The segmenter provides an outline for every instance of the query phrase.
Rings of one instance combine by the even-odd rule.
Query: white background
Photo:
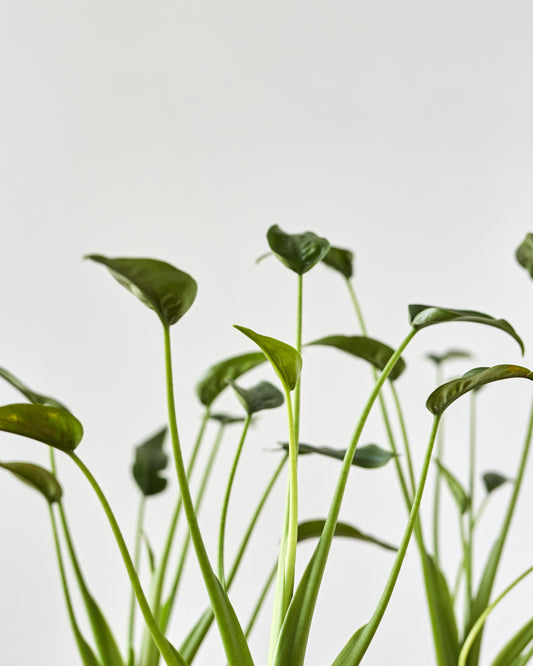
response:
[[[162,338],[157,318],[112,281],[103,268],[80,260],[85,253],[162,258],[191,273],[199,283],[198,301],[173,332],[179,417],[184,449],[189,451],[202,413],[192,388],[208,365],[251,347],[231,326],[236,322],[290,342],[294,337],[295,277],[272,257],[255,267],[254,260],[268,249],[264,234],[273,223],[292,233],[311,230],[356,253],[356,286],[372,335],[396,346],[408,331],[407,303],[418,302],[481,310],[510,320],[528,344],[533,338],[533,284],[512,255],[532,226],[533,132],[533,7],[527,1],[230,2],[30,0],[2,6],[1,205],[0,270],[1,286],[0,363],[36,389],[66,402],[86,427],[79,453],[98,477],[131,544],[138,496],[129,474],[134,447],[165,421]],[[65,613],[45,503],[34,493],[4,473],[0,480],[0,658],[8,666],[71,666],[79,661]],[[329,665],[354,629],[367,620],[392,560],[390,555],[369,545],[338,541],[334,547],[312,631],[307,664]],[[454,324],[422,332],[405,355],[410,370],[399,383],[418,466],[432,419],[423,406],[435,375],[423,354],[459,345],[475,351],[475,360],[448,366],[450,376],[474,366],[510,362],[533,365],[529,350],[523,360],[515,343],[496,329]],[[309,351],[304,360],[302,441],[346,446],[370,382],[367,367],[329,351]],[[65,458],[59,467],[67,508],[87,579],[124,644],[129,584],[97,501],[76,469]],[[412,547],[389,610],[364,663],[424,665],[434,661],[416,550]],[[514,475],[527,419],[531,386],[518,380],[491,387],[480,394],[479,465]],[[389,541],[399,542],[406,517],[392,466],[375,472],[353,471],[342,518]],[[229,543],[235,543],[277,459],[268,449],[287,436],[283,411],[261,416],[248,441],[230,511]],[[358,331],[345,288],[336,274],[319,266],[305,278],[304,339]],[[279,484],[231,598],[244,622],[275,554],[281,521],[283,486]],[[533,472],[531,465],[496,589],[533,563],[531,520]],[[301,516],[324,516],[338,468],[333,461],[304,459],[301,464]],[[531,581],[498,612],[487,635],[484,663],[531,613]],[[177,644],[205,604],[205,594],[192,559],[169,637]],[[220,499],[238,430],[228,435],[201,521],[210,551],[215,545]],[[467,399],[449,410],[447,464],[466,483]],[[477,577],[510,492],[501,489],[488,510],[476,549]],[[147,530],[156,547],[163,539],[176,487],[150,502]],[[48,460],[43,446],[3,434],[0,459]],[[444,552],[447,572],[454,574],[459,549],[453,503],[446,501]],[[251,645],[258,664],[265,664],[269,613],[264,613]],[[214,634],[197,661],[201,664],[225,663]],[[381,420],[372,417],[362,439],[386,445]],[[1,386],[1,402],[19,401],[11,387]],[[266,368],[242,382],[275,377]],[[301,549],[300,567],[312,552],[310,543]],[[239,408],[229,395],[222,406]],[[422,513],[429,518],[429,492]]]

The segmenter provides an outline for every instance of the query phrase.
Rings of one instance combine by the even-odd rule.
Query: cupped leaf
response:
[[[0,467],[9,471],[19,479],[41,493],[50,504],[59,501],[62,496],[62,490],[61,486],[54,475],[43,467],[32,463],[22,462],[0,462]]]
[[[67,408],[61,403],[53,398],[52,397],[37,393],[24,384],[21,380],[16,377],[4,368],[0,368],[0,377],[2,378],[15,388],[31,402],[31,403],[44,405],[66,410]]]
[[[468,322],[488,325],[499,329],[507,333],[518,343],[523,355],[524,351],[524,344],[512,326],[505,319],[496,319],[487,314],[475,311],[436,307],[427,305],[414,304],[409,306],[409,319],[411,325],[416,331],[431,325],[448,322]]]
[[[135,460],[132,469],[134,478],[143,495],[148,496],[154,495],[163,491],[167,485],[167,479],[161,476],[160,472],[166,468],[168,461],[168,457],[162,450],[163,445],[167,432],[166,425],[153,436],[135,448]]]
[[[344,537],[372,543],[390,551],[397,551],[397,547],[361,531],[348,523],[338,522],[335,529],[335,537]],[[298,542],[313,538],[320,538],[325,524],[325,519],[315,519],[301,522],[298,526]]]
[[[457,349],[450,349],[440,354],[433,353],[429,353],[425,356],[437,365],[439,365],[447,361],[452,360],[472,358],[472,354],[465,350]]]
[[[368,469],[381,467],[388,463],[396,454],[383,449],[375,444],[369,444],[357,448],[351,465]],[[302,455],[313,453],[343,461],[347,450],[328,447],[320,447],[304,443],[300,443],[298,453]],[[288,442],[283,442],[279,444],[284,450],[288,450]]]
[[[330,247],[329,243],[325,238],[321,238],[312,232],[307,232],[299,234],[288,234],[282,231],[278,225],[274,225],[267,231],[267,238],[270,248],[278,259],[287,267],[298,274],[303,275],[324,258]]]
[[[526,237],[516,251],[516,258],[519,264],[527,270],[533,279],[533,233],[527,233]]]
[[[370,363],[379,370],[383,370],[391,357],[395,353],[393,349],[387,345],[377,340],[364,336],[331,335],[318,339],[307,344],[306,346],[321,345],[333,347]],[[389,375],[389,380],[395,380],[403,373],[406,367],[405,361],[400,357]]]
[[[265,353],[259,352],[250,352],[243,354],[228,358],[210,367],[196,386],[196,393],[201,403],[205,406],[210,406],[216,398],[228,385],[228,383],[235,380],[245,373],[251,370],[266,361]]]
[[[330,248],[326,255],[322,258],[322,262],[327,266],[342,274],[345,278],[350,279],[353,275],[353,264],[354,256],[352,251],[337,247],[330,247]]]
[[[496,381],[513,378],[520,378],[533,379],[533,373],[528,369],[521,366],[505,364],[486,368],[481,368],[471,371],[462,377],[448,382],[437,388],[429,397],[426,402],[426,407],[433,415],[441,415],[449,405],[457,399],[468,392],[479,388],[486,384]]]
[[[506,483],[510,482],[512,480],[507,477],[497,472],[490,471],[483,474],[482,478],[485,489],[488,494],[492,492]]]
[[[194,279],[188,274],[163,261],[147,258],[108,258],[98,254],[90,254],[86,258],[106,266],[114,278],[123,286],[157,314],[163,325],[167,327],[176,323],[189,310],[195,299],[197,291],[197,285]]]
[[[251,415],[263,410],[276,408],[282,405],[284,401],[283,394],[274,386],[268,382],[263,381],[248,389],[241,388],[235,383],[231,384],[237,396],[247,413]]]
[[[235,416],[225,413],[213,413],[215,414],[210,414],[209,418],[218,422],[224,425],[228,425],[236,423],[241,423],[245,421],[245,417],[241,416]]]
[[[0,430],[24,436],[39,441],[66,452],[73,451],[81,441],[83,434],[83,427],[76,417],[66,410],[48,406],[31,404],[13,404],[0,407]]]
[[[470,505],[470,498],[460,482],[439,460],[435,460],[436,465],[438,466],[439,472],[443,477],[458,507],[460,514],[463,515],[468,509]]]
[[[298,351],[286,343],[271,337],[263,335],[243,326],[235,325],[234,327],[253,341],[262,351],[267,358],[286,389],[290,391],[294,389],[298,381],[301,372],[302,364],[302,358]]]

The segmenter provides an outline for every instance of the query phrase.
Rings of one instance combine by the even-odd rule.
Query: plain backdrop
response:
[[[533,283],[514,259],[514,250],[533,226],[533,7],[529,1],[247,1],[30,0],[4,3],[1,14],[2,90],[1,118],[0,363],[34,388],[64,401],[85,425],[85,438],[77,451],[100,481],[131,545],[138,497],[130,472],[133,448],[165,422],[162,334],[156,317],[117,284],[102,267],[81,260],[86,253],[162,258],[191,273],[200,285],[196,304],[173,331],[178,413],[184,449],[190,451],[202,414],[193,386],[210,364],[251,347],[231,325],[241,324],[290,342],[294,340],[296,277],[273,258],[254,263],[268,248],[264,234],[273,223],[292,233],[311,230],[356,253],[355,285],[372,336],[396,346],[408,331],[407,305],[415,302],[481,310],[510,321],[527,343],[524,359],[514,341],[495,329],[465,324],[445,325],[420,333],[404,356],[410,369],[398,382],[418,470],[432,420],[424,405],[436,378],[424,354],[459,346],[473,352],[472,360],[448,365],[447,378],[475,366],[509,363],[531,364]],[[72,666],[80,661],[68,626],[45,502],[35,493],[3,472],[0,481],[0,662],[7,666]],[[352,632],[369,618],[392,561],[391,555],[370,545],[338,540],[333,547],[309,645],[308,666],[329,665]],[[326,350],[304,353],[301,440],[346,447],[372,378],[366,365]],[[67,509],[86,577],[124,646],[129,595],[127,578],[103,514],[85,481],[66,457],[58,464]],[[422,666],[434,661],[416,548],[411,548],[388,612],[364,663]],[[532,386],[517,379],[489,387],[479,394],[479,472],[493,468],[513,477],[527,422]],[[234,547],[277,460],[274,443],[287,438],[284,409],[261,415],[247,442],[229,515],[228,552]],[[354,470],[343,507],[342,518],[388,541],[399,542],[406,517],[393,467],[374,471]],[[346,289],[337,275],[320,265],[304,278],[304,338],[359,333]],[[282,519],[284,486],[281,481],[267,508],[231,597],[245,622],[275,556]],[[496,587],[497,591],[533,562],[531,523],[533,472],[531,464]],[[339,466],[334,460],[301,460],[301,517],[324,517]],[[496,613],[487,633],[483,664],[531,614],[532,581],[527,581]],[[238,426],[227,433],[200,521],[210,553],[214,552],[221,497],[238,435]],[[206,595],[191,557],[169,636],[177,645],[206,604]],[[468,399],[452,406],[446,421],[448,466],[466,483]],[[475,546],[476,581],[510,493],[507,487],[494,495]],[[164,495],[149,501],[146,530],[155,550],[161,544],[177,490],[173,479]],[[49,461],[43,445],[5,434],[0,437],[0,460]],[[460,552],[455,508],[448,496],[443,504],[445,570],[453,578]],[[258,666],[266,663],[269,611],[263,612],[251,643]],[[220,643],[213,631],[197,663],[224,664]],[[380,418],[370,418],[362,440],[387,445]],[[277,379],[266,366],[242,383]],[[21,400],[13,389],[3,384],[0,395],[3,404]],[[298,557],[299,572],[313,549],[305,543]],[[237,412],[238,403],[228,394],[219,406]],[[432,473],[422,514],[428,525]]]

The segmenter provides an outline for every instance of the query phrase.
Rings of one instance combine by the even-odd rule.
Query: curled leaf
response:
[[[325,238],[321,238],[312,232],[307,232],[299,234],[288,234],[282,231],[278,225],[274,225],[267,231],[267,238],[270,248],[278,259],[287,267],[298,274],[303,275],[324,258],[330,247],[329,243]]]
[[[472,356],[469,352],[459,349],[450,349],[440,354],[428,353],[426,357],[437,365],[439,365],[447,361],[451,360],[471,358]]]
[[[10,372],[3,368],[0,368],[0,376],[28,399],[31,403],[44,405],[66,410],[67,408],[58,401],[51,397],[36,392],[32,390]]]
[[[136,447],[135,454],[135,460],[132,469],[134,478],[143,495],[148,496],[154,495],[163,491],[167,485],[167,478],[161,477],[160,472],[166,468],[168,461],[168,457],[162,450],[163,444],[168,430],[165,426],[155,434],[155,435]]]
[[[263,381],[248,389],[241,388],[235,383],[231,384],[237,396],[247,413],[250,415],[266,409],[270,409],[278,407],[282,405],[284,401],[283,394],[274,386],[268,382]]]
[[[391,357],[395,353],[393,349],[387,345],[377,340],[364,336],[331,335],[318,339],[307,344],[306,346],[319,345],[330,346],[356,357],[365,360],[370,363],[379,370],[383,370]],[[399,358],[389,376],[389,380],[395,380],[403,373],[406,367],[405,361]]]
[[[396,454],[383,449],[375,444],[369,444],[357,448],[352,461],[352,465],[363,468],[370,469],[382,467],[388,463]],[[300,442],[298,452],[301,455],[312,454],[312,453],[321,455],[343,461],[346,453],[346,449],[339,449],[328,447],[320,447]],[[281,442],[280,445],[284,450],[288,450],[288,442]]]
[[[9,471],[19,479],[41,493],[49,503],[58,502],[62,496],[62,488],[54,475],[43,467],[32,463],[22,462],[0,462],[0,467]]]
[[[66,410],[48,406],[31,404],[13,404],[0,407],[0,430],[20,435],[39,441],[66,452],[73,451],[79,444],[83,436],[83,427],[76,417]]]
[[[196,281],[188,274],[163,261],[147,258],[109,258],[96,254],[90,254],[86,258],[106,266],[115,279],[149,308],[155,311],[164,326],[168,327],[174,324],[188,311],[195,299],[197,291]]]
[[[503,485],[511,481],[509,478],[497,472],[490,471],[483,474],[482,478],[485,489],[488,494],[492,492]]]
[[[235,325],[234,327],[252,340],[260,348],[271,364],[286,390],[292,391],[295,387],[298,381],[300,375],[302,364],[302,358],[298,351],[286,343],[271,337],[259,334],[252,330],[243,326]]]
[[[337,247],[330,247],[330,248],[326,255],[323,257],[322,262],[327,266],[342,274],[345,278],[350,279],[353,275],[353,265],[354,255],[350,250]]]
[[[435,462],[438,467],[440,473],[444,478],[449,489],[456,503],[460,513],[462,515],[467,511],[470,505],[470,498],[460,482],[439,460],[435,460]]]
[[[359,530],[350,524],[338,521],[334,532],[336,537],[344,537],[372,543],[390,551],[397,551],[397,547],[390,544]],[[326,521],[323,519],[314,519],[299,523],[298,528],[298,542],[313,538],[320,538]]]
[[[226,388],[230,382],[235,380],[245,373],[266,361],[265,353],[260,352],[252,352],[232,357],[224,360],[210,367],[196,386],[196,393],[201,403],[205,406],[210,406],[218,395]]]
[[[527,270],[533,279],[533,233],[527,233],[526,237],[516,251],[516,258],[519,264]]]
[[[533,379],[533,373],[528,369],[520,366],[504,364],[491,367],[492,368],[482,368],[471,371],[461,378],[450,381],[442,385],[432,392],[427,400],[426,405],[427,409],[434,415],[441,415],[447,407],[458,398],[470,391],[475,390],[488,383],[504,379],[515,378],[520,378]]]
[[[417,304],[415,305],[409,305],[409,319],[411,325],[416,331],[431,325],[448,322],[468,322],[484,324],[497,328],[507,333],[518,343],[523,355],[524,351],[523,342],[514,329],[506,320],[500,319],[496,319],[484,313],[475,311],[444,308],[434,306],[422,305]]]

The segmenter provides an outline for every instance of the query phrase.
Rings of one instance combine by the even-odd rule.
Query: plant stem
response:
[[[135,570],[139,571],[140,557],[140,550],[146,503],[146,499],[145,495],[141,495],[139,502],[135,534],[134,557],[133,561]],[[128,655],[129,663],[134,663],[134,635],[135,613],[135,596],[132,590],[130,605],[128,629]]]
[[[474,527],[475,523],[474,516],[475,488],[476,464],[476,393],[474,390],[470,397],[470,426],[469,449],[469,481],[468,485],[469,501],[467,516],[467,527],[465,559],[466,602],[465,611],[465,615],[466,619],[465,626],[469,623],[469,618],[472,610],[473,596],[473,547]]]
[[[276,575],[277,569],[277,564],[275,564],[272,569],[262,589],[259,597],[255,605],[250,618],[245,629],[245,636],[248,638],[253,628],[266,597]]]
[[[435,477],[433,505],[433,553],[437,567],[440,568],[440,537],[439,533],[440,525],[440,506],[441,484],[441,473],[437,470]],[[442,425],[438,435],[437,444],[437,459],[443,462],[444,444],[444,427]],[[436,387],[441,386],[443,379],[441,363],[437,363],[436,370]]]
[[[298,530],[298,475],[297,471],[298,453],[297,427],[293,415],[290,392],[286,390],[286,399],[289,429],[289,520],[287,540],[287,548],[285,564],[284,612],[286,612],[293,594],[295,574],[296,555]]]

